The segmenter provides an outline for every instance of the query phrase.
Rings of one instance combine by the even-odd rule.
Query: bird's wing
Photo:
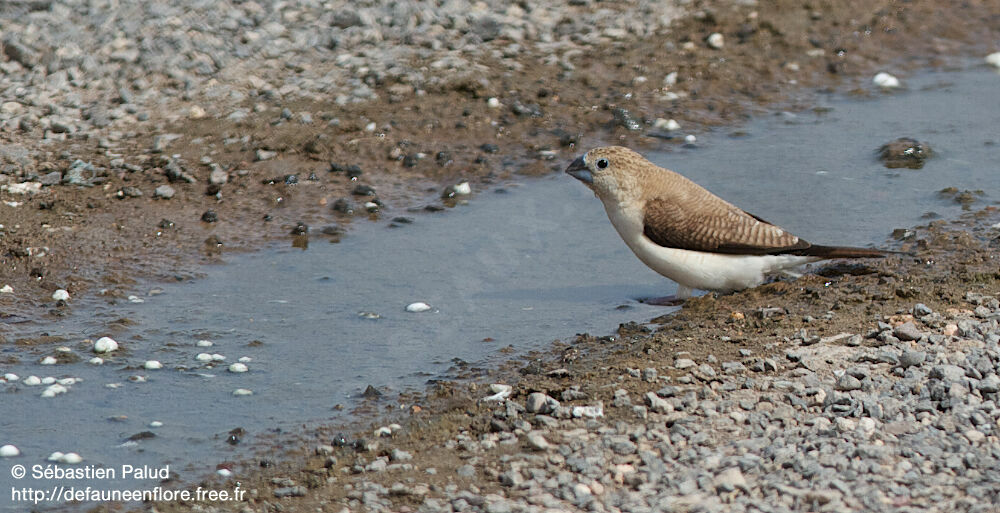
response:
[[[700,198],[696,208],[680,208],[676,202],[661,198],[646,201],[644,209],[644,234],[655,243],[665,247],[717,253],[760,255],[798,252],[811,247],[809,243],[712,195]]]

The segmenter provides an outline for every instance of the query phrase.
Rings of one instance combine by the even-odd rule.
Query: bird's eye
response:
[[[608,167],[609,163],[607,159],[600,159],[596,162],[596,166],[600,169],[604,169]]]

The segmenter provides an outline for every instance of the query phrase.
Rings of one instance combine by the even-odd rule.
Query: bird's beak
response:
[[[591,172],[587,167],[582,156],[574,160],[566,169],[566,173],[581,181],[589,186],[593,184],[593,176]]]

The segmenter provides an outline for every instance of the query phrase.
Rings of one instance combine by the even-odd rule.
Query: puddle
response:
[[[481,193],[468,204],[445,212],[409,214],[415,222],[396,228],[363,225],[337,245],[314,236],[307,251],[289,247],[227,258],[229,264],[207,268],[205,279],[165,286],[140,304],[75,303],[73,315],[51,323],[0,326],[9,340],[32,332],[64,337],[80,362],[48,366],[36,364],[43,356],[57,354],[51,345],[40,350],[11,345],[0,348],[0,358],[18,357],[22,363],[0,366],[0,373],[80,378],[64,395],[40,399],[44,386],[0,385],[0,442],[17,444],[23,454],[0,468],[0,487],[51,487],[51,480],[12,479],[8,467],[42,465],[51,451],[79,452],[85,460],[78,467],[171,466],[170,476],[191,484],[223,462],[248,456],[255,436],[339,417],[338,403],[350,407],[368,384],[390,392],[423,387],[428,379],[449,374],[459,360],[491,366],[509,345],[519,352],[545,346],[555,339],[570,340],[578,332],[610,334],[620,322],[649,319],[668,310],[636,303],[635,298],[672,294],[675,285],[641,265],[618,238],[596,198],[574,179],[560,175]],[[779,116],[749,123],[738,138],[723,132],[701,136],[700,147],[650,155],[652,160],[687,176],[734,203],[813,242],[822,244],[883,245],[894,228],[918,225],[929,210],[949,219],[958,215],[961,206],[937,193],[945,187],[986,191],[985,202],[994,202],[1000,192],[996,171],[1000,120],[999,75],[983,71],[925,74],[908,81],[909,89],[873,100],[825,99],[829,112]],[[888,170],[874,159],[879,145],[905,135],[929,143],[936,155],[920,170]],[[86,363],[93,356],[79,341],[102,333],[111,319],[130,319],[130,324],[114,334],[125,350],[99,366]],[[150,489],[150,482],[84,479],[57,483],[81,487]],[[249,432],[243,445],[227,445],[228,431],[239,426]],[[196,360],[198,353],[223,354],[226,361],[210,366]],[[405,306],[420,300],[433,306],[430,312],[408,313]],[[230,373],[227,367],[245,356],[249,373]],[[142,363],[153,358],[163,363],[162,370],[145,370]],[[147,430],[156,436],[129,443],[127,438]],[[0,511],[25,509],[3,498]],[[253,390],[253,396],[234,397],[237,388]],[[360,312],[376,312],[378,320],[359,316]],[[213,347],[197,347],[201,339],[212,340]],[[147,382],[130,382],[130,376],[144,376]]]

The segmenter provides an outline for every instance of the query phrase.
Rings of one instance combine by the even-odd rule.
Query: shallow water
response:
[[[52,451],[81,453],[84,466],[171,465],[170,475],[190,483],[225,461],[247,456],[256,435],[337,418],[336,404],[351,406],[368,384],[389,392],[422,387],[429,378],[449,375],[458,360],[487,365],[505,356],[499,350],[510,345],[519,351],[545,347],[554,339],[571,340],[576,333],[611,334],[620,322],[649,319],[667,310],[636,303],[636,298],[670,294],[675,285],[644,267],[619,240],[594,195],[566,175],[503,185],[504,194],[486,190],[465,205],[440,213],[409,214],[415,223],[390,229],[385,222],[358,227],[338,245],[314,236],[308,249],[281,248],[227,258],[228,264],[206,268],[206,278],[162,287],[164,293],[144,297],[145,303],[103,304],[95,300],[75,302],[73,315],[50,324],[5,326],[7,338],[40,331],[64,337],[82,362],[43,367],[35,362],[55,348],[39,353],[16,346],[3,347],[2,356],[18,356],[23,363],[0,366],[0,373],[81,378],[65,395],[41,399],[42,386],[0,385],[0,444],[14,443],[23,455],[0,466],[0,494],[17,487],[68,486],[122,488],[123,480],[11,480],[9,466],[43,464]],[[985,202],[993,202],[1000,191],[996,163],[1000,145],[1000,75],[982,69],[957,73],[928,73],[907,81],[909,89],[868,100],[824,98],[830,112],[778,116],[749,123],[736,138],[732,130],[700,136],[699,146],[650,155],[651,159],[689,177],[732,202],[815,243],[883,246],[894,228],[920,224],[928,210],[950,219],[961,207],[936,192],[945,187],[985,190]],[[922,170],[886,170],[873,156],[879,145],[904,135],[930,143],[936,154]],[[134,322],[114,335],[125,350],[99,367],[85,362],[92,356],[79,341],[100,334],[107,319],[126,318]],[[194,359],[199,352],[223,354],[226,361],[211,368]],[[225,442],[229,429],[246,428],[246,442],[232,447]],[[225,369],[240,357],[250,357],[248,373],[234,374]],[[424,300],[434,308],[424,313],[405,312],[406,304]],[[129,435],[151,430],[156,437],[125,444]],[[147,359],[162,361],[163,370],[142,369]],[[237,387],[254,391],[248,398],[231,395]],[[0,509],[23,510],[3,497]],[[149,490],[156,482],[140,482],[130,487]],[[196,347],[199,339],[213,340],[213,348]],[[377,312],[379,319],[361,318],[359,312]],[[147,377],[146,383],[128,381],[134,375]]]

